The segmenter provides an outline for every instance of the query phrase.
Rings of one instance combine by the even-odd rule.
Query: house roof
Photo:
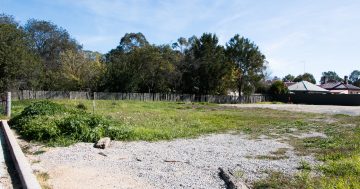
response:
[[[296,82],[284,82],[284,84],[288,87],[294,84],[296,84]]]
[[[288,87],[289,91],[296,92],[302,91],[305,92],[316,92],[329,93],[329,91],[316,85],[311,83],[307,81],[300,81],[302,82],[298,82]]]
[[[321,84],[320,87],[321,87],[328,90],[360,90],[360,88],[355,86],[351,84],[346,84],[342,82],[331,82],[329,83]]]

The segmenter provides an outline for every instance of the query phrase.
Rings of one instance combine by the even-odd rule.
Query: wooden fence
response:
[[[250,96],[242,96],[240,100],[238,96],[216,95],[205,95],[183,94],[174,94],[152,93],[121,93],[99,92],[94,92],[68,91],[39,91],[23,90],[21,91],[13,91],[12,96],[13,100],[39,99],[82,99],[113,100],[128,100],[151,101],[176,101],[199,102],[222,103],[255,103],[259,102],[270,101],[271,97],[267,95],[259,94],[254,94]]]

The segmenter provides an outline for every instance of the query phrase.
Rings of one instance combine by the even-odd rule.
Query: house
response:
[[[346,75],[343,82],[328,82],[327,83],[326,78],[322,79],[322,84],[319,86],[330,91],[331,93],[336,94],[360,94],[360,88],[348,83],[348,78]]]
[[[288,87],[292,85],[296,84],[296,82],[284,82],[285,86]]]
[[[307,81],[300,81],[302,82],[298,82],[289,86],[288,89],[291,93],[307,93],[305,94],[311,93],[324,94],[329,93],[331,92],[327,90],[318,86]]]

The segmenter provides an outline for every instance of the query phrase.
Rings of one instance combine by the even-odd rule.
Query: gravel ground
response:
[[[240,179],[249,183],[266,176],[265,171],[270,170],[280,171],[287,174],[294,174],[300,161],[304,160],[314,164],[314,158],[310,156],[298,156],[293,152],[293,148],[279,139],[271,139],[264,136],[259,139],[248,139],[245,135],[237,134],[215,134],[193,139],[180,139],[171,141],[149,142],[123,142],[113,141],[110,147],[104,150],[94,148],[92,143],[79,143],[69,147],[52,148],[42,154],[32,157],[37,159],[32,168],[42,172],[47,172],[50,176],[49,184],[55,189],[66,188],[186,188],[224,188],[224,182],[218,177],[219,167],[233,171],[237,171]],[[257,158],[269,154],[281,148],[286,148],[286,158],[276,160]]]
[[[223,104],[222,106],[234,107],[243,108],[267,108],[279,110],[284,110],[302,112],[320,113],[329,114],[343,114],[355,116],[359,116],[360,114],[360,106],[344,106],[324,105],[310,105],[290,104]]]

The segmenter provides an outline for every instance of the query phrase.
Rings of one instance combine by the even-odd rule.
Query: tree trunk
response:
[[[242,97],[243,83],[243,79],[244,78],[240,77],[238,83],[238,91],[239,95],[238,98],[238,102],[242,103]]]

